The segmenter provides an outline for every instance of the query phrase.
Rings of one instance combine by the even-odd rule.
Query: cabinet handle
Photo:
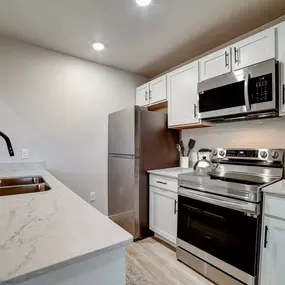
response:
[[[268,226],[265,226],[265,230],[264,241],[264,248],[268,247],[267,246],[268,241],[267,240],[268,230]]]
[[[283,86],[283,104],[285,104],[285,83]]]
[[[159,184],[167,185],[167,183],[165,182],[159,181],[155,181]]]
[[[177,212],[177,201],[175,199],[174,204],[174,214],[178,213]]]
[[[235,63],[239,64],[238,63],[238,50],[235,46],[234,51],[234,55]]]
[[[145,101],[147,101],[147,91],[145,91]]]
[[[225,51],[225,67],[229,67],[228,57],[229,53],[228,55],[227,51]]]
[[[149,97],[150,101],[152,98],[151,94],[152,92],[150,89],[149,93]]]
[[[194,104],[194,118],[197,118],[197,104]]]

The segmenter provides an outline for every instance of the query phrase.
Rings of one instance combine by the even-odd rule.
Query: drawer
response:
[[[151,186],[164,189],[178,193],[178,179],[164,177],[162,176],[150,174],[150,186]]]
[[[278,197],[267,195],[265,195],[264,208],[264,213],[268,215],[274,216],[285,219],[285,198]]]

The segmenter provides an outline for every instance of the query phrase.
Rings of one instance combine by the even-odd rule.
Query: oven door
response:
[[[278,102],[277,89],[278,85],[276,81],[278,78],[277,72],[278,72],[277,64],[275,59],[273,59],[247,68],[235,71],[235,72],[204,81],[198,84],[199,102],[199,115],[201,119],[208,119],[232,117],[236,115],[244,115],[252,113],[276,111],[278,107]]]
[[[254,210],[249,208],[249,203],[240,202],[235,205],[234,199],[222,198],[224,199],[214,198],[219,196],[210,194],[202,196],[196,191],[179,188],[178,209],[178,246],[189,252],[247,284],[253,284],[257,274],[260,222],[260,217],[256,209],[256,215],[252,214]],[[252,203],[254,208],[259,206]],[[181,192],[188,194],[181,195]]]

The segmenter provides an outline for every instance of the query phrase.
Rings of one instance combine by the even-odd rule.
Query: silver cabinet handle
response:
[[[177,202],[178,201],[174,200],[174,214],[178,213],[177,212]]]
[[[150,89],[149,93],[149,97],[150,101],[152,98],[151,94],[152,92]]]
[[[159,180],[155,181],[159,184],[167,185],[167,183],[166,182],[158,181]]]
[[[145,91],[145,100],[146,102],[148,98],[147,97],[147,91]]]
[[[238,50],[235,46],[234,49],[234,55],[235,63],[239,64],[238,63]]]
[[[244,90],[244,96],[246,108],[246,110],[248,113],[251,109],[250,103],[249,100],[249,84],[250,74],[247,74],[245,79]]]
[[[197,118],[197,104],[194,104],[194,118]]]
[[[225,52],[225,67],[229,67],[229,63],[228,59],[229,55],[226,50]]]

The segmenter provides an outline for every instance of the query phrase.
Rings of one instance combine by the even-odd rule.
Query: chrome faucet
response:
[[[12,145],[10,140],[8,136],[4,133],[0,131],[0,136],[5,140],[8,150],[10,156],[14,156],[14,153]]]

